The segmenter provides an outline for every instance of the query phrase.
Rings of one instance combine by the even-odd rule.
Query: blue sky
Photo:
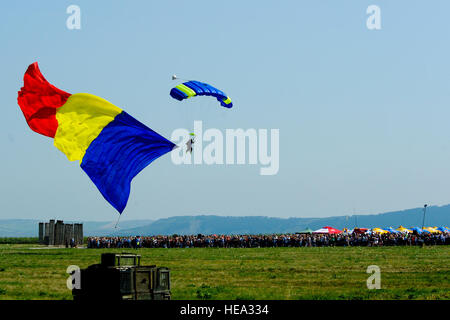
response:
[[[259,165],[219,165],[175,166],[168,155],[155,161],[134,179],[130,199],[121,219],[154,219],[180,215],[212,214],[225,215],[261,215],[279,217],[320,217],[338,215],[375,213],[421,206],[425,203],[439,205],[450,203],[450,107],[450,51],[448,14],[450,5],[448,1],[254,1],[77,1],[17,1],[0,3],[0,37],[1,45],[0,102],[3,112],[0,129],[1,164],[0,169],[0,218],[57,218],[69,220],[115,220],[118,214],[104,199],[76,162],[71,162],[53,146],[53,141],[29,130],[16,101],[25,70],[30,63],[38,61],[44,76],[54,85],[71,93],[88,92],[105,98],[169,139],[173,129],[191,126],[194,120],[202,120],[204,128],[280,129],[280,170],[275,176],[259,176]],[[171,99],[168,93],[175,83],[169,79],[172,75],[209,82],[224,90],[233,99],[234,109],[222,110],[214,99],[183,103]],[[68,30],[66,8],[73,3],[81,8],[81,30]],[[368,30],[366,8],[373,3],[381,8],[381,30]]]

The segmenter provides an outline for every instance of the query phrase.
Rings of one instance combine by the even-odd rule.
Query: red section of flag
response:
[[[70,94],[59,89],[49,83],[40,72],[37,61],[29,66],[24,76],[24,85],[18,93],[18,103],[23,113],[30,128],[36,132],[49,137],[54,137],[58,126],[58,123],[56,117],[56,109],[62,106],[67,100],[71,94]]]

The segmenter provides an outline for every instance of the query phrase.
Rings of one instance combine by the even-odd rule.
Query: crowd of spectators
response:
[[[397,246],[450,245],[450,233],[431,234],[427,233],[420,234],[404,234],[400,233],[396,234],[392,233],[386,234],[354,234],[284,234],[262,235],[185,235],[133,237],[88,237],[87,244],[87,248],[190,248],[198,247],[231,248],[249,248],[272,247],[314,247],[337,246]]]

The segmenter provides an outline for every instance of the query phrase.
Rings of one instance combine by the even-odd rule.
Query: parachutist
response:
[[[191,133],[191,138],[186,142],[187,150],[186,148],[186,153],[190,152],[192,155],[193,148],[192,146],[195,142],[195,135]]]

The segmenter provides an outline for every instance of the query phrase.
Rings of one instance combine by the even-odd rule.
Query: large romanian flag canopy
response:
[[[176,147],[173,143],[138,121],[121,109],[104,99],[94,95],[86,93],[71,94],[61,90],[52,85],[44,78],[35,62],[29,66],[24,76],[24,85],[18,93],[18,103],[30,128],[36,132],[54,139],[54,145],[67,156],[70,161],[79,161],[81,167],[95,184],[105,199],[117,210],[122,213],[128,201],[131,181],[137,174],[153,161]]]

